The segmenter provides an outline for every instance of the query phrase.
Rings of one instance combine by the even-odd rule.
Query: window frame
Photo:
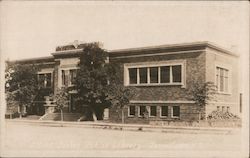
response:
[[[142,106],[145,107],[145,113],[147,110],[147,106],[145,105],[139,105],[138,108],[138,117],[143,117],[143,115],[140,115],[140,110]]]
[[[73,71],[71,70],[76,71],[76,76],[77,74],[77,70],[79,69],[75,68],[73,69],[69,69],[69,86],[75,86],[77,84],[72,84],[71,71]]]
[[[155,105],[150,105],[149,108],[149,117],[158,117],[157,116],[157,106]],[[155,116],[153,115],[151,115],[151,107],[155,107],[156,109],[156,111]]]
[[[171,118],[180,118],[180,117],[181,111],[180,113],[181,109],[180,106],[176,105],[175,106],[171,106]],[[179,116],[175,116],[173,115],[174,107],[179,107]]]
[[[42,71],[37,73],[37,77],[38,85],[39,87],[44,89],[45,87],[45,89],[48,88],[52,88],[53,86],[53,71],[43,71],[45,72]],[[47,78],[47,75],[45,74],[50,74],[50,82],[51,82],[50,86],[47,86],[47,83],[46,86],[40,86],[39,79],[40,79],[39,75],[46,75]]]
[[[163,118],[167,118],[169,115],[169,106],[168,105],[161,105],[160,108],[160,117]],[[162,106],[167,107],[167,116],[163,116],[162,113],[162,107],[164,107]]]
[[[63,73],[61,72],[66,71],[64,72],[68,71],[68,86],[70,87],[75,85],[70,84],[70,80],[69,82],[70,76],[70,70],[76,70],[74,69],[78,70],[80,68],[78,67],[60,67],[58,70],[59,74],[58,72],[58,86],[59,88],[64,87],[65,87],[65,84],[63,84],[63,78],[62,77]],[[67,76],[66,74],[65,76]]]
[[[186,86],[186,60],[170,60],[172,61],[168,61],[150,62],[132,63],[125,63],[124,66],[124,86],[158,86],[179,85],[183,88],[187,87]],[[170,78],[170,82],[168,83],[161,83],[161,67],[165,67],[163,66],[169,66],[170,68],[169,76]],[[173,82],[173,77],[172,66],[176,66],[179,65],[181,66],[181,82]],[[150,83],[150,68],[153,67],[158,67],[158,83]],[[130,84],[130,80],[129,73],[128,73],[130,68],[136,68],[137,72],[137,83],[133,84]],[[147,68],[147,83],[140,83],[139,67],[140,68]]]
[[[136,106],[130,105],[128,107],[128,117],[135,117],[136,113]],[[131,109],[129,108],[133,106],[135,108],[134,111],[135,109],[134,115],[130,115],[130,114]]]
[[[215,78],[214,81],[215,85],[217,88],[217,93],[220,94],[231,95],[232,93],[232,70],[231,66],[225,64],[217,63],[215,65],[215,76],[214,74]],[[226,70],[226,71],[223,71],[223,88],[224,90],[222,91],[220,91],[220,73],[221,69]],[[226,81],[225,78],[227,78],[227,90],[229,91],[225,91],[225,81]],[[217,78],[217,68],[219,68],[218,81]],[[225,77],[224,73],[226,72],[227,71],[227,77]]]

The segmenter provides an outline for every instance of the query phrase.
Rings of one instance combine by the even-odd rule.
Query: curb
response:
[[[94,128],[103,129],[131,131],[146,132],[154,132],[175,133],[179,133],[200,134],[232,134],[236,133],[240,131],[240,128],[221,128],[201,127],[195,127],[165,126],[157,126],[141,124],[120,124],[114,123],[94,122],[77,122],[57,121],[52,121],[32,120],[6,120],[8,119],[4,120],[9,123],[18,123],[18,122],[30,125],[46,126],[57,127],[69,127],[90,128]]]

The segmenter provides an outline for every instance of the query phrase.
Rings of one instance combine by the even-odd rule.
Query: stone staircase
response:
[[[57,121],[61,121],[61,113],[48,113],[44,115],[38,120],[46,120]],[[79,113],[63,113],[63,121],[77,121],[81,116],[81,114]]]

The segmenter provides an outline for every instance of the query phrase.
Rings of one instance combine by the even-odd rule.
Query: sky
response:
[[[192,2],[166,2],[160,1],[156,2],[142,1],[119,2],[111,1],[102,2],[76,1],[41,1],[37,2],[33,1],[1,1],[1,19],[0,23],[1,43],[1,54],[4,59],[14,60],[37,57],[50,56],[55,50],[57,46],[71,43],[76,40],[84,42],[91,42],[98,41],[103,43],[103,47],[107,50],[167,44],[172,44],[202,41],[210,41],[227,49],[231,49],[240,54],[248,52],[249,38],[249,28],[248,3],[232,1],[228,2],[219,1],[205,2],[200,1]]]

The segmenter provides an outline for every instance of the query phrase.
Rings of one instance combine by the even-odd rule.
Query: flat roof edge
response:
[[[39,60],[43,61],[41,60],[50,60],[51,58],[51,60],[55,58],[52,56],[44,56],[46,57],[41,57],[31,58],[16,60],[10,60],[9,62],[13,63],[18,62],[16,63],[23,62],[30,62]]]
[[[199,42],[184,43],[176,44],[169,44],[165,45],[151,46],[142,47],[132,48],[119,49],[113,50],[107,50],[108,53],[113,54],[119,53],[132,52],[144,51],[148,50],[165,49],[175,48],[190,47],[195,47],[202,46],[211,48],[216,50],[227,54],[230,55],[238,57],[239,55],[232,52],[226,49],[211,42],[207,41],[203,41]]]

